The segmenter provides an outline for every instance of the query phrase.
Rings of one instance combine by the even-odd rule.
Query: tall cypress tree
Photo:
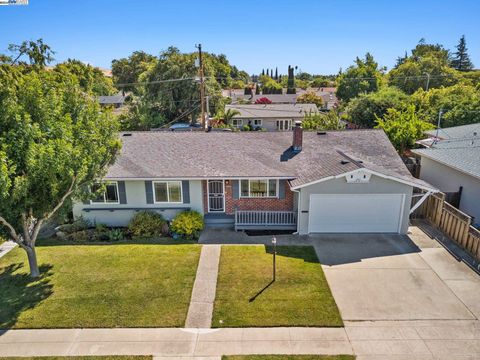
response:
[[[275,80],[278,80],[278,67],[276,67],[275,72]]]
[[[465,35],[462,35],[457,46],[456,45],[457,50],[454,54],[454,57],[450,65],[455,69],[459,71],[468,71],[473,69],[473,65],[468,54],[468,50],[466,44]]]

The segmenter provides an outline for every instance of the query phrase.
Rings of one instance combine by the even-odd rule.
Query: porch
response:
[[[268,211],[246,210],[240,210],[236,209],[233,215],[229,215],[224,213],[209,213],[204,215],[205,225],[208,228],[213,228],[234,229],[235,231],[244,230],[296,230],[297,219],[296,212],[292,211]]]

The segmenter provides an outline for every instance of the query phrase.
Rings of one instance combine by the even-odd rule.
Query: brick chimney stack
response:
[[[301,126],[301,121],[296,121],[293,130],[293,140],[292,147],[293,151],[297,153],[301,152],[302,148],[303,136],[303,130]]]

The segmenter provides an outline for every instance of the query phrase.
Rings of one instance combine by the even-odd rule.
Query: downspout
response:
[[[292,234],[297,235],[299,234],[298,227],[299,227],[300,211],[301,206],[300,201],[301,201],[300,190],[295,190],[290,187],[290,189],[291,191],[296,193],[298,194],[297,209],[297,219],[296,224],[297,230]],[[290,182],[289,185],[290,186]]]

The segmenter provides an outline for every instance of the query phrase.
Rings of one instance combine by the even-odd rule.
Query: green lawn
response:
[[[258,246],[222,246],[221,256],[212,324],[213,327],[242,327],[305,326],[343,326],[339,312],[313,248],[297,246],[287,247],[277,247],[277,270],[276,281],[270,284],[272,277],[272,256],[270,247]]]
[[[200,252],[200,245],[184,244],[171,245],[165,244],[141,244],[81,245],[61,244],[53,246],[53,242],[46,242],[37,248],[38,259],[42,274],[41,279],[33,281],[28,274],[28,265],[25,252],[18,248],[0,259],[0,328],[53,328],[136,327],[180,327],[184,326]]]
[[[250,355],[228,356],[222,356],[222,360],[354,360],[356,356],[352,355]]]

